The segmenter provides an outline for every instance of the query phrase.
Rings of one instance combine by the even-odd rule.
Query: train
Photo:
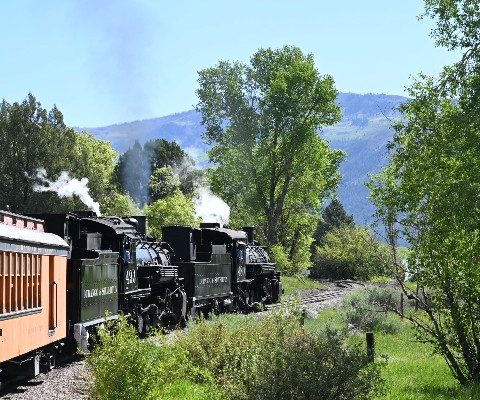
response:
[[[280,273],[266,251],[254,237],[253,227],[235,230],[222,227],[217,223],[203,223],[198,227],[172,225],[162,227],[162,242],[146,234],[146,217],[101,217],[90,211],[81,211],[59,214],[20,215],[7,211],[0,211],[0,385],[12,377],[33,377],[54,368],[59,353],[89,352],[92,334],[106,321],[125,316],[137,329],[140,335],[145,335],[156,327],[170,327],[182,325],[190,318],[203,315],[237,312],[245,313],[259,309],[265,304],[279,302],[283,291]]]

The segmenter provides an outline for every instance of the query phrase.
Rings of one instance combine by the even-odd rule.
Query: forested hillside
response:
[[[390,127],[394,119],[399,117],[394,108],[407,99],[400,96],[377,94],[360,95],[351,93],[340,93],[338,101],[342,108],[343,116],[342,121],[334,126],[325,128],[320,134],[331,142],[331,148],[347,151],[348,157],[341,167],[344,179],[339,190],[339,197],[348,213],[353,214],[357,224],[366,224],[370,222],[374,208],[368,199],[369,193],[364,184],[369,175],[378,172],[385,161],[386,150],[385,145],[392,138],[393,132]],[[203,141],[201,135],[203,131],[200,114],[193,110],[153,119],[96,128],[78,128],[94,134],[101,139],[108,140],[119,153],[124,153],[137,140],[142,144],[151,139],[163,138],[170,141],[175,141],[203,167],[207,165],[206,152],[209,148]]]

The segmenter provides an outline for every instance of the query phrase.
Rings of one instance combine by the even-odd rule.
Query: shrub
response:
[[[233,329],[223,317],[212,322],[201,321],[191,326],[186,334],[177,338],[177,345],[189,354],[191,364],[202,370],[207,368],[227,399],[280,399],[369,399],[377,390],[381,381],[379,364],[369,364],[364,350],[359,347],[346,345],[343,335],[329,329],[321,335],[308,332],[303,333],[299,328],[299,319],[293,314],[286,315],[282,312],[277,312],[255,323],[251,317],[247,317],[242,325]]]
[[[346,296],[343,303],[341,314],[343,321],[365,331],[381,331],[387,333],[396,333],[400,328],[401,323],[397,316],[393,315],[386,311],[390,308],[400,309],[400,292],[392,288],[383,288],[371,287],[373,288],[359,289]],[[408,306],[407,302],[404,306]]]
[[[314,265],[312,269],[312,277],[332,279],[345,279],[368,280],[374,276],[384,274],[387,272],[385,264],[383,260],[388,260],[388,249],[385,245],[376,240],[372,232],[363,227],[355,227],[344,225],[327,233],[324,238],[324,244],[320,247],[316,247],[316,252],[314,256]]]
[[[112,400],[158,399],[158,393],[162,393],[166,386],[184,379],[184,372],[183,367],[186,362],[186,354],[179,349],[174,349],[170,346],[156,344],[149,340],[139,341],[136,329],[127,323],[125,318],[106,323],[104,328],[100,329],[98,333],[97,344],[87,359],[87,363],[93,379],[90,389],[91,399]],[[164,344],[165,340],[159,335],[160,344]]]
[[[173,399],[177,398],[230,400],[335,399],[371,399],[381,387],[380,364],[368,362],[364,349],[347,343],[344,334],[328,329],[321,334],[301,331],[297,309],[274,312],[264,318],[252,316],[222,316],[212,321],[198,320],[191,322],[185,331],[167,340],[162,336],[155,338],[156,343],[149,339],[142,341],[138,340],[135,329],[127,325],[125,319],[100,331],[99,336],[102,345],[96,346],[87,361],[94,379],[90,394],[93,399]]]

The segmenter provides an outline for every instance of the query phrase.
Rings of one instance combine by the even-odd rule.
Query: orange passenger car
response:
[[[44,232],[43,221],[0,210],[0,370],[6,375],[36,376],[43,369],[52,369],[55,362],[55,348],[59,341],[65,338],[67,330],[66,311],[66,266],[68,250],[68,244],[58,236]]]

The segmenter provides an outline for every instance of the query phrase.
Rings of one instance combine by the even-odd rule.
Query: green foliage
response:
[[[202,172],[196,168],[193,159],[186,154],[176,142],[169,142],[165,139],[149,140],[143,147],[138,141],[120,157],[116,170],[116,177],[125,192],[129,193],[136,203],[142,206],[146,203],[154,202],[171,195],[177,187],[186,197],[192,197],[202,176]]]
[[[173,400],[213,400],[211,399],[220,400],[224,398],[222,394],[207,385],[204,385],[189,381],[180,379],[173,382],[168,382],[159,389],[155,390],[152,395],[152,399]]]
[[[480,15],[478,2],[467,0],[460,1],[426,0],[426,14],[437,19],[437,29],[432,33],[439,45],[467,50],[461,60],[451,67],[445,67],[438,81],[421,75],[408,90],[411,100],[400,107],[405,119],[395,126],[396,134],[390,146],[389,166],[371,183],[373,200],[378,208],[377,216],[389,230],[390,238],[403,237],[411,244],[411,253],[408,263],[409,272],[413,274],[421,289],[410,294],[417,298],[420,309],[424,311],[424,318],[412,318],[424,340],[431,341],[437,352],[443,356],[459,383],[480,382],[479,320],[480,308],[480,230],[477,222],[480,216],[480,207],[477,200],[480,195],[479,157],[480,145],[480,120],[479,115],[480,74],[478,30]],[[427,295],[425,288],[431,289]]]
[[[380,365],[368,363],[363,350],[358,347],[346,345],[344,337],[337,332],[327,331],[322,335],[300,331],[298,318],[291,315],[287,316],[280,311],[258,321],[247,320],[233,328],[229,325],[228,320],[220,319],[211,323],[201,321],[189,327],[187,334],[178,337],[177,346],[181,347],[189,354],[191,363],[202,370],[208,370],[219,387],[228,399],[291,399],[295,398],[312,399],[368,399],[376,392],[380,383]]]
[[[275,245],[270,248],[273,254],[273,258],[276,264],[276,266],[282,273],[291,276],[295,276],[298,271],[293,267],[292,262],[288,259],[288,255],[284,248],[280,245]]]
[[[312,232],[314,231],[317,218],[305,211],[303,214],[298,214],[296,218],[291,218],[291,214],[287,212],[280,217],[281,224],[280,222],[279,230],[281,228],[278,234],[281,239],[279,242],[288,252],[288,258],[290,261],[293,269],[290,273],[294,274],[298,273],[302,270],[310,267],[311,263],[311,256]]]
[[[328,329],[322,334],[301,331],[296,313],[277,312],[259,320],[252,317],[238,316],[225,316],[210,322],[201,319],[190,323],[186,331],[168,339],[162,336],[140,341],[137,337],[135,328],[128,326],[125,319],[107,325],[99,333],[100,345],[96,346],[87,361],[92,378],[90,394],[93,399],[172,399],[176,398],[197,399],[248,399],[277,400],[298,398],[309,399],[370,399],[381,387],[380,364],[369,363],[363,349],[359,346],[347,344],[343,335]]]
[[[101,204],[101,211],[102,215],[123,216],[140,215],[144,215],[145,211],[140,209],[137,205],[129,195],[122,195],[115,191],[111,191],[108,196],[105,197]]]
[[[17,103],[9,104],[3,100],[0,109],[0,144],[8,156],[0,160],[0,203],[10,206],[14,212],[62,212],[85,209],[86,205],[77,197],[61,198],[54,192],[34,192],[34,186],[37,182],[36,173],[39,168],[45,169],[49,181],[56,181],[64,170],[71,178],[82,179],[87,177],[89,193],[93,199],[101,204],[102,210],[109,210],[102,205],[116,195],[114,176],[117,154],[108,142],[98,139],[86,132],[78,133],[64,124],[62,113],[55,107],[50,111],[44,110],[31,93],[21,104]]]
[[[314,257],[314,265],[312,269],[312,276],[315,277],[333,279],[345,279],[368,280],[377,275],[384,275],[387,271],[385,262],[388,258],[388,248],[376,239],[372,232],[363,227],[354,227],[346,225],[342,225],[326,234],[324,240],[325,244],[321,247],[317,247]]]
[[[348,215],[345,210],[341,202],[337,199],[333,199],[327,206],[323,211],[320,219],[318,220],[317,225],[315,232],[313,236],[314,240],[314,244],[318,246],[325,243],[325,235],[329,232],[337,228],[339,228],[345,225],[349,227],[354,227],[355,225],[354,220],[352,215]]]
[[[393,335],[379,332],[375,333],[375,342],[376,354],[385,356],[387,360],[385,367],[381,373],[385,380],[386,391],[375,400],[410,400],[414,399],[433,400],[471,400],[478,399],[479,389],[478,385],[461,386],[455,381],[443,359],[437,354],[433,354],[434,348],[430,344],[418,340],[410,324],[403,323],[399,332]]]
[[[271,249],[273,254],[273,258],[277,266],[282,273],[291,276],[296,276],[300,274],[302,270],[308,269],[311,265],[310,256],[310,251],[311,237],[307,235],[297,235],[297,244],[293,250],[292,246],[288,249],[280,244],[274,245]],[[287,237],[291,237],[290,233]],[[294,232],[293,236],[295,236]]]
[[[158,399],[157,395],[163,392],[164,385],[171,385],[177,380],[185,380],[184,371],[182,367],[186,362],[187,355],[180,349],[175,350],[169,346],[165,345],[165,340],[159,336],[160,344],[156,344],[150,341],[139,341],[136,329],[128,323],[124,317],[116,321],[109,322],[98,332],[98,340],[101,344],[96,346],[87,360],[87,364],[93,379],[90,390],[92,399],[110,400]]]
[[[149,223],[148,226],[149,233],[160,240],[161,236],[161,225],[185,225],[198,226],[200,222],[198,218],[195,217],[195,207],[192,199],[186,197],[178,188],[171,196],[156,201],[150,205],[146,205],[146,214]]]
[[[117,191],[115,185],[115,177],[114,173],[118,156],[117,152],[113,149],[109,142],[98,139],[93,135],[85,131],[78,134],[74,150],[75,154],[73,160],[72,169],[77,177],[84,177],[88,178],[89,195],[94,199],[100,203],[100,210],[102,214],[115,215],[128,215],[114,212],[123,209],[119,206],[116,206],[112,200],[123,202],[121,196]]]
[[[392,334],[379,331],[375,331],[375,346],[376,360],[383,362],[382,375],[385,381],[385,391],[371,398],[377,400],[448,400],[452,399],[459,400],[470,400],[477,399],[480,392],[478,385],[460,386],[453,377],[441,356],[437,354],[433,354],[434,348],[431,344],[420,341],[410,323],[404,318],[397,333]],[[321,331],[325,329],[325,325],[344,326],[345,322],[341,320],[340,309],[331,309],[323,310],[315,319],[306,319],[305,329],[316,331]],[[349,339],[365,345],[365,338],[364,334],[352,335]]]
[[[425,0],[425,14],[436,20],[437,24],[436,28],[432,31],[432,35],[436,40],[436,45],[444,47],[450,50],[454,50],[458,48],[463,49],[477,48],[480,41],[480,6],[477,0]]]
[[[196,108],[202,115],[202,123],[205,127],[204,139],[212,146],[208,158],[217,166],[208,172],[211,189],[231,206],[235,219],[258,227],[258,233],[265,238],[268,245],[280,244],[287,252],[289,260],[304,263],[302,257],[315,227],[309,217],[319,211],[322,203],[337,187],[340,179],[338,168],[345,153],[338,151],[332,151],[326,141],[320,138],[317,132],[321,127],[333,124],[340,120],[340,109],[335,103],[337,95],[333,80],[330,76],[321,76],[315,68],[312,56],[303,54],[299,48],[286,46],[279,50],[261,49],[252,56],[249,65],[233,62],[220,62],[217,66],[200,71],[198,95],[200,100]]]
[[[390,288],[384,288],[373,287],[369,288],[361,289],[356,290],[345,297],[342,305],[341,316],[344,322],[352,325],[364,331],[376,331],[391,334],[397,333],[401,327],[401,321],[397,316],[388,311],[393,308],[400,309],[400,301],[401,291]],[[405,307],[409,306],[408,302],[405,302]]]
[[[0,159],[0,203],[4,206],[8,204],[14,212],[37,212],[58,210],[63,202],[53,193],[37,193],[33,191],[34,182],[33,178],[36,174],[36,170],[41,167],[45,169],[50,177],[57,177],[64,170],[71,170],[77,136],[75,132],[64,124],[61,112],[55,106],[50,112],[42,108],[40,103],[30,92],[27,97],[21,104],[16,102],[11,105],[4,100],[0,106],[0,146],[5,156]]]
[[[150,163],[153,177],[157,169],[165,171],[167,180],[166,186],[170,185],[177,186],[184,195],[188,197],[192,197],[199,183],[202,179],[203,174],[201,170],[195,167],[195,163],[191,157],[175,142],[169,142],[164,139],[158,139],[153,141],[151,140],[145,143],[144,148],[145,155]],[[168,193],[164,193],[159,196],[156,195],[155,188],[151,186],[150,189],[151,200],[152,202],[168,195]],[[172,172],[173,178],[170,179],[168,170]],[[162,170],[166,167],[168,171]],[[174,178],[174,183],[170,180]],[[158,182],[158,178],[155,180]]]
[[[175,175],[171,166],[166,166],[168,167],[157,168],[153,171],[150,180],[150,189],[152,203],[153,202],[160,199],[164,199],[174,194],[180,187],[180,180]]]

